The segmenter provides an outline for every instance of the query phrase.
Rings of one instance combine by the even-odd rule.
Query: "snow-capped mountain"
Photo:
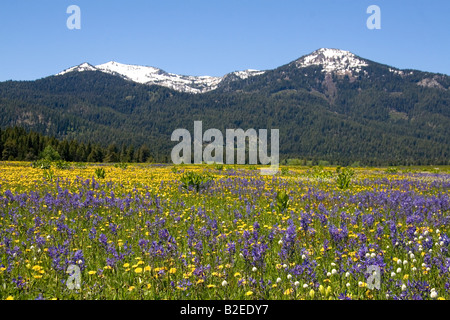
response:
[[[125,79],[143,84],[152,85],[161,85],[181,92],[202,93],[216,89],[218,84],[221,80],[221,77],[201,76],[187,76],[170,73],[168,73],[160,69],[153,67],[142,66],[122,64],[117,62],[112,61],[95,67],[102,72],[124,76]]]
[[[97,69],[93,66],[88,63],[83,63],[77,66],[73,67],[72,67],[61,72],[56,75],[63,75],[70,72],[75,72],[92,71],[96,71]]]
[[[124,64],[112,61],[106,63],[94,66],[88,63],[84,63],[74,67],[65,70],[57,74],[57,76],[66,74],[70,72],[98,71],[114,75],[119,76],[126,80],[148,85],[158,85],[170,88],[180,92],[194,93],[194,94],[210,92],[220,87],[226,87],[238,80],[246,79],[264,74],[268,75],[272,70],[268,70],[262,71],[250,69],[232,72],[221,77],[205,76],[191,76],[174,74],[154,67]],[[352,82],[360,75],[367,77],[372,77],[366,68],[374,62],[359,57],[348,51],[337,49],[321,48],[288,64],[288,66],[298,70],[314,66],[319,66],[322,73],[326,75],[327,79],[331,79],[329,75],[345,76],[349,76]],[[412,70],[406,71],[384,65],[385,70],[402,78],[414,75]],[[426,80],[416,84],[423,86],[441,88],[447,91],[447,86],[440,85],[440,78]],[[305,71],[305,76],[309,75]],[[328,81],[328,85],[332,84]]]
[[[337,49],[322,48],[308,55],[304,56],[293,62],[298,68],[303,68],[314,65],[322,65],[322,72],[333,73],[340,75],[352,74],[361,72],[363,67],[369,66],[367,62],[359,58],[351,52]]]
[[[349,75],[347,76],[354,77],[358,75],[362,72],[365,76],[370,75],[364,68],[369,66],[370,61],[361,58],[350,52],[345,50],[326,48],[321,48],[292,62],[291,64],[298,68],[305,68],[311,66],[322,66],[322,72],[328,74],[334,74],[340,76]],[[402,70],[392,67],[388,67],[389,72],[402,77],[409,75],[414,75],[413,70],[406,73]]]
[[[222,77],[202,76],[188,76],[169,73],[154,67],[124,64],[112,61],[95,66],[86,63],[67,69],[56,75],[63,75],[70,72],[99,71],[120,76],[127,80],[149,85],[158,85],[170,88],[180,92],[197,93],[203,93],[217,89],[218,85],[226,77],[232,76],[237,79],[243,79],[264,73],[265,72],[251,69],[233,72]]]

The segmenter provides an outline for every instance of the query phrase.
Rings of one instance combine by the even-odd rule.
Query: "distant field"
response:
[[[58,169],[54,166],[48,169],[32,168],[29,162],[0,162],[0,299],[450,299],[450,167],[361,168],[311,167],[282,166],[276,176],[261,176],[257,166],[136,164],[120,165],[68,164],[68,169]],[[368,270],[379,270],[380,276],[368,274]],[[379,288],[373,286],[373,279],[379,279]],[[75,269],[75,275],[66,271]]]

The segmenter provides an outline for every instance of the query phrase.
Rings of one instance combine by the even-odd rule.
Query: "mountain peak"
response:
[[[88,71],[96,71],[97,69],[93,66],[90,64],[86,62],[85,62],[81,64],[67,69],[57,74],[58,75],[62,75],[71,72],[75,71],[79,72]]]
[[[354,56],[354,54],[349,51],[336,48],[321,48],[314,51],[313,54],[317,54],[320,53],[325,55],[329,57],[346,55],[350,56]]]
[[[329,48],[321,48],[308,55],[302,57],[295,61],[294,62],[298,68],[303,68],[315,65],[319,65],[323,67],[322,71],[328,73],[335,73],[339,75],[358,73],[362,70],[362,67],[369,66],[367,62],[359,58],[351,52],[344,50]]]
[[[218,87],[219,83],[223,81],[227,76],[232,74],[238,79],[244,79],[264,73],[265,72],[251,69],[243,71],[236,71],[222,77],[202,76],[188,76],[169,73],[155,67],[125,64],[114,61],[110,61],[103,64],[93,66],[87,63],[84,63],[78,66],[67,69],[56,75],[61,75],[74,71],[78,72],[89,71],[99,71],[122,77],[124,79],[135,82],[148,85],[158,85],[167,87],[181,92],[198,93],[202,93],[214,90]]]

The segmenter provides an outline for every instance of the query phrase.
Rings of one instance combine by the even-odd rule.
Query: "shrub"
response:
[[[49,161],[52,161],[61,160],[61,156],[59,154],[52,146],[49,145],[45,147],[40,156],[41,159],[45,159]]]
[[[127,163],[122,163],[123,162],[119,163],[115,163],[114,166],[116,168],[120,168],[124,170],[127,169],[128,165]]]
[[[55,165],[57,169],[71,169],[71,167],[70,163],[67,162],[62,160],[60,160],[55,162]]]
[[[336,182],[339,189],[345,189],[349,188],[351,180],[354,174],[354,170],[353,170],[349,168],[345,168],[341,169],[341,167],[337,167],[336,170],[337,173]]]
[[[186,172],[181,176],[180,181],[182,183],[182,187],[188,190],[194,189],[197,192],[208,187],[213,180],[212,176],[208,173],[209,174],[201,174],[196,172],[188,171],[190,172]]]
[[[276,200],[277,204],[276,205],[278,212],[282,212],[286,210],[287,210],[288,207],[290,202],[289,196],[287,195],[285,191],[281,191],[277,193]]]
[[[51,167],[51,161],[45,159],[41,159],[41,160],[34,161],[32,162],[32,166],[33,168],[46,169],[50,169]]]
[[[102,168],[99,168],[95,169],[95,174],[98,180],[99,179],[104,179],[106,175],[106,173],[104,169]]]

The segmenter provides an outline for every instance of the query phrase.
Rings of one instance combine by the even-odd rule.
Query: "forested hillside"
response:
[[[367,64],[360,72],[343,74],[323,72],[321,65],[298,67],[299,61],[244,79],[224,79],[216,90],[201,94],[189,94],[154,85],[150,86],[129,81],[117,76],[96,71],[71,72],[34,81],[21,82],[11,81],[0,83],[0,128],[18,126],[61,139],[94,143],[106,149],[113,142],[121,155],[124,147],[135,146],[135,150],[146,144],[153,161],[170,162],[170,151],[176,143],[171,141],[171,133],[178,128],[187,128],[192,134],[194,120],[203,120],[203,130],[216,127],[224,132],[228,128],[280,129],[280,158],[321,159],[337,164],[349,164],[356,162],[367,165],[426,164],[448,164],[450,160],[450,77],[412,70],[394,70],[387,66],[366,60]],[[21,151],[25,159],[28,151]]]

